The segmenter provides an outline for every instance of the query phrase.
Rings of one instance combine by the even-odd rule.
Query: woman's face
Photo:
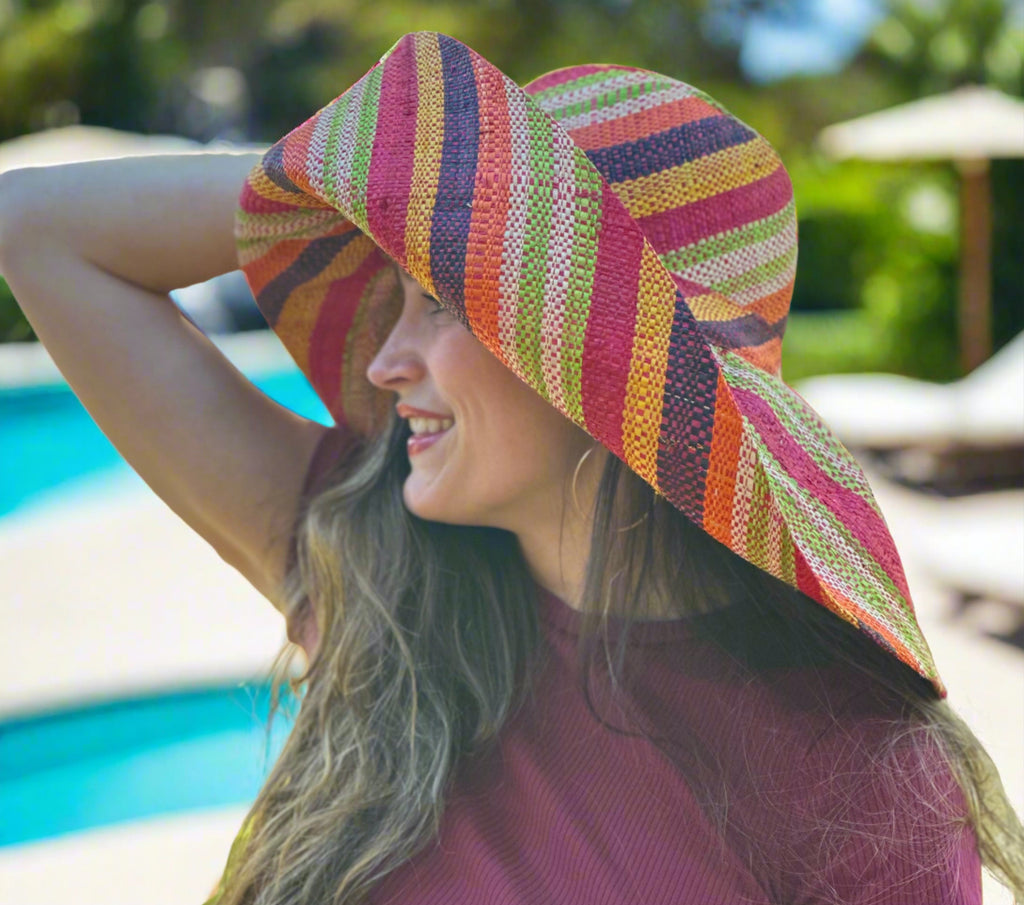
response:
[[[423,518],[455,524],[484,525],[518,531],[537,525],[536,519],[559,518],[575,465],[593,441],[512,373],[458,321],[404,272],[400,272],[404,297],[402,314],[367,370],[368,379],[379,388],[395,391],[398,413],[409,420],[413,433],[408,446],[411,471],[402,490],[409,511]]]

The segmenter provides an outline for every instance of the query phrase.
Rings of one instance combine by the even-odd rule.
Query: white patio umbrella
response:
[[[0,143],[0,172],[24,167],[66,163],[87,160],[175,153],[196,150],[202,147],[199,143],[183,137],[170,135],[147,135],[94,126],[75,125],[26,134]]]
[[[941,95],[928,97],[827,127],[817,138],[822,151],[837,159],[858,158],[875,160],[952,159],[961,173],[961,265],[959,319],[961,365],[967,373],[982,362],[991,354],[990,273],[991,245],[991,208],[988,160],[995,158],[1024,157],[1024,102],[989,87],[969,85]]]

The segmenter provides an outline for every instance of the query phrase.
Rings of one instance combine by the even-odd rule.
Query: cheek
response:
[[[562,478],[575,449],[586,437],[547,402],[497,362],[500,372],[479,374],[472,385],[475,399],[470,435],[466,437],[483,474],[495,488],[526,489],[533,484],[549,489]]]
[[[533,512],[541,499],[546,507],[562,497],[567,476],[589,442],[586,436],[506,367],[469,333],[453,331],[434,347],[427,365],[435,387],[456,414],[458,426],[454,447],[448,451],[445,462],[424,460],[423,470],[407,486],[407,503],[415,500],[423,510],[419,514],[429,518],[482,519],[515,510],[520,500]]]

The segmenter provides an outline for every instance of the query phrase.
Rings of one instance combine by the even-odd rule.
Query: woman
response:
[[[788,177],[766,142],[699,91],[663,76],[619,67],[585,66],[551,73],[521,90],[471,50],[443,35],[406,35],[360,82],[256,161],[243,156],[112,162],[15,174],[1,183],[4,272],[43,341],[98,422],[152,487],[287,615],[290,635],[309,655],[304,698],[293,732],[234,845],[215,902],[788,903],[979,903],[981,862],[1020,893],[1024,880],[1021,830],[985,752],[951,710],[914,617],[898,556],[859,467],[779,375],[779,349],[795,264],[795,216]],[[234,194],[248,171],[235,226],[239,258],[262,309],[337,420],[331,431],[303,421],[259,396],[165,300],[165,290],[232,268]]]

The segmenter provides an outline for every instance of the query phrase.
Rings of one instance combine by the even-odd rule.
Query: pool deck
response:
[[[59,501],[44,503],[0,520],[0,574],[5,576],[0,618],[0,717],[111,695],[264,675],[284,638],[283,621],[276,611],[136,479],[125,478]],[[972,509],[921,495],[871,476],[872,485],[902,554],[921,622],[950,693],[950,700],[990,750],[1017,811],[1024,811],[1024,650],[1001,637],[1020,631],[1021,610],[1003,603],[982,600],[959,609],[933,552],[951,538],[970,561],[1024,565],[1014,534],[1000,546],[969,527],[996,519],[1024,528],[1024,496],[995,495],[971,502]],[[245,809],[234,808],[147,820],[0,850],[0,901],[39,905],[74,900],[78,905],[201,901],[215,882]],[[1009,895],[988,883],[985,901],[991,905],[1010,905]]]
[[[99,482],[93,493],[83,493],[74,504],[40,505],[0,520],[0,574],[6,575],[4,601],[0,609],[0,717],[115,695],[264,676],[285,639],[284,620],[268,602],[134,477]]]
[[[231,808],[178,815],[163,816],[46,841],[0,849],[0,901],[13,905],[129,905],[199,905],[210,895],[221,873],[230,844],[245,815],[246,808]]]
[[[6,575],[0,610],[0,717],[117,694],[263,676],[285,638],[282,620],[268,602],[183,524],[134,474],[122,468],[111,476],[103,474],[54,489],[49,495],[0,519],[0,574]],[[295,367],[279,341],[267,330],[213,338],[223,353],[251,379]],[[62,377],[40,343],[5,345],[0,356],[0,388],[63,385]]]

